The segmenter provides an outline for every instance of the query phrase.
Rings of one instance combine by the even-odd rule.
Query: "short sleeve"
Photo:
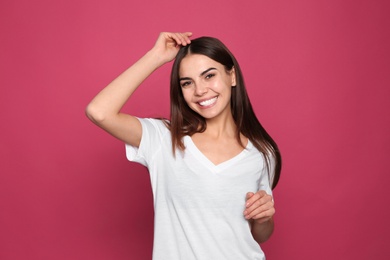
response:
[[[140,121],[142,128],[142,135],[140,145],[139,147],[132,146],[128,144],[125,144],[126,154],[126,158],[130,161],[139,163],[147,167],[150,161],[153,157],[161,148],[161,141],[165,134],[169,133],[169,132],[163,121],[158,119],[142,118],[136,118]]]

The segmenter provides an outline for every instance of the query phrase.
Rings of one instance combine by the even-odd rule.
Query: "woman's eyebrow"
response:
[[[216,70],[216,68],[212,68],[214,67],[210,68],[204,71],[199,75],[202,76],[212,70]]]
[[[178,81],[187,80],[191,80],[191,78],[189,77],[183,77],[178,79],[180,80]]]
[[[212,67],[204,71],[199,75],[202,76],[206,74],[210,71],[212,70],[216,70],[216,68]],[[178,81],[187,80],[191,80],[191,78],[189,77],[182,77],[178,79],[180,80]]]

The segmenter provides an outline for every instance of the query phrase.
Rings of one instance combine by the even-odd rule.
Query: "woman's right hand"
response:
[[[181,46],[186,46],[186,45],[191,43],[190,37],[193,36],[191,32],[176,33],[168,32],[161,32],[152,50],[153,51],[158,55],[163,63],[169,62],[173,60],[176,56]]]

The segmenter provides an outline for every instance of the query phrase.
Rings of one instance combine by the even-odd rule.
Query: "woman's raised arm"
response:
[[[189,37],[193,34],[189,32],[181,33],[176,33],[162,32],[159,36],[153,48],[134,64],[115,79],[99,93],[93,99],[88,105],[86,109],[86,113],[89,119],[97,125],[112,135],[128,144],[139,147],[142,134],[142,129],[139,121],[133,116],[119,112],[141,83],[155,70],[164,64],[173,60],[181,46],[184,46],[190,43]]]

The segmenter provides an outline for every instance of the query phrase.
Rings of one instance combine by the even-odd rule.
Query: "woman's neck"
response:
[[[232,116],[231,116],[224,118],[220,118],[206,119],[206,125],[207,125],[206,129],[204,133],[215,138],[227,138],[236,137],[237,126],[236,125]]]

